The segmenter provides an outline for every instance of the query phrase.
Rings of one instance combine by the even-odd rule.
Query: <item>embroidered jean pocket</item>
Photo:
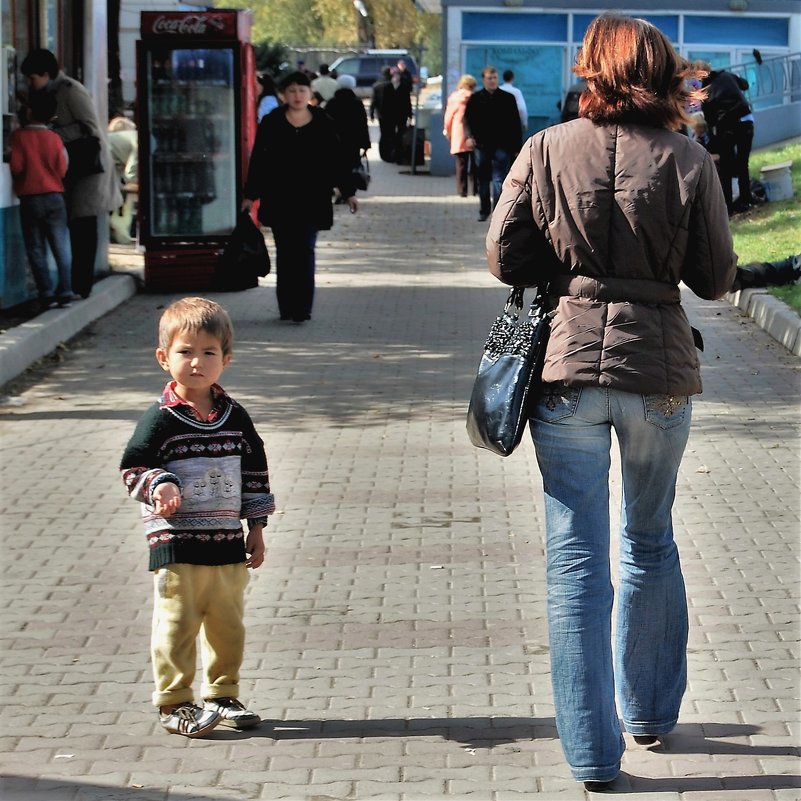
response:
[[[544,422],[557,422],[574,415],[582,392],[580,388],[570,387],[561,383],[548,383],[543,385],[541,393],[532,416]]]
[[[643,396],[645,408],[645,416],[647,422],[661,429],[666,430],[679,426],[683,423],[690,409],[690,398],[685,395],[652,394]]]

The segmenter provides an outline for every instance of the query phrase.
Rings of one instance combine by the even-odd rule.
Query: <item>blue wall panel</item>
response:
[[[0,237],[2,241],[2,248],[0,252],[0,308],[10,308],[37,296],[29,273],[19,218],[19,205],[0,209]],[[55,267],[51,260],[51,274],[55,277]]]
[[[636,13],[633,15],[639,18],[644,19],[658,28],[673,42],[677,42],[679,33],[679,18],[675,15],[657,15]],[[574,17],[573,38],[575,42],[580,42],[583,38],[587,28],[592,21],[597,15],[576,14]]]
[[[684,23],[684,40],[686,44],[697,43],[748,46],[753,47],[768,46],[789,47],[789,22],[787,18],[721,17],[695,16],[686,15]]]
[[[552,42],[564,42],[567,38],[567,15],[560,14],[495,13],[489,12],[465,12],[462,16],[462,41],[529,42],[533,41]]]

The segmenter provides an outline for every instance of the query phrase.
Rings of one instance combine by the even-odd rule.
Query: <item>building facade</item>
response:
[[[528,134],[559,121],[559,106],[574,78],[571,68],[587,27],[593,18],[611,7],[597,0],[416,0],[422,9],[443,14],[443,97],[453,90],[461,74],[470,73],[480,80],[482,68],[490,63],[501,72],[509,68],[515,72],[515,85],[523,91],[529,114]],[[801,0],[646,0],[641,0],[633,5],[614,9],[652,22],[669,37],[679,52],[690,60],[703,59],[718,67],[737,65],[753,87],[749,98],[762,120],[756,127],[756,146],[801,133]]]

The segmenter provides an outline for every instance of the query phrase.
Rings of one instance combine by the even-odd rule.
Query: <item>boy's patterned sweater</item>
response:
[[[246,411],[217,385],[212,386],[214,409],[206,421],[202,421],[192,407],[174,393],[174,382],[169,382],[158,402],[149,408],[139,422],[121,460],[122,477],[130,495],[141,502],[143,519],[150,552],[149,569],[153,570],[171,563],[222,565],[245,561],[245,543],[241,520],[266,523],[266,517],[274,512],[274,498],[270,492],[267,462],[263,445]],[[166,518],[154,514],[153,492],[162,482],[173,482],[181,488],[182,504],[173,516]]]

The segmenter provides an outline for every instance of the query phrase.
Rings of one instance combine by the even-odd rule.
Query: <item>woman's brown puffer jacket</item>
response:
[[[550,281],[549,291],[555,310],[542,380],[577,386],[602,386],[629,392],[689,395],[701,392],[699,365],[692,330],[680,304],[679,283],[683,281],[695,294],[706,299],[719,299],[731,286],[737,269],[725,203],[713,161],[704,149],[681,134],[640,124],[597,124],[582,118],[541,131],[529,140],[509,172],[487,236],[487,253],[491,272],[506,284],[530,286]]]

